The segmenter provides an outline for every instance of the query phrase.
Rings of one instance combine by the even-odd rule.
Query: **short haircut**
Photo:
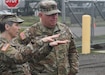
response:
[[[10,21],[6,21],[8,22],[0,22],[0,31],[1,33],[5,31],[5,25],[7,24],[11,26],[12,26],[14,22]]]

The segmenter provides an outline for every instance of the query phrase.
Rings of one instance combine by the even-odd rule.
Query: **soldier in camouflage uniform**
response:
[[[25,52],[23,51],[24,54],[22,56],[22,52],[20,55],[20,53],[17,49],[16,51],[16,47],[15,49],[16,45],[11,43],[11,40],[15,37],[16,37],[17,34],[19,30],[19,26],[17,26],[25,20],[23,20],[21,19],[16,16],[14,15],[16,14],[12,14],[6,15],[8,14],[4,14],[1,16],[0,27],[0,33],[1,31],[0,40],[0,59],[1,57],[0,62],[0,74],[3,75],[24,75],[24,70],[26,70],[22,68],[26,67],[23,65],[25,65],[24,62],[25,60],[29,60],[28,59],[29,58],[32,51],[31,50],[27,48],[24,48],[24,50],[26,49],[27,52]],[[30,70],[26,69],[27,71],[27,72]],[[27,58],[27,59],[24,59],[24,57]],[[23,63],[22,64],[22,65],[19,64]],[[21,50],[23,49],[18,49]],[[29,54],[28,56],[26,55]]]
[[[14,14],[10,13],[12,14],[7,14],[3,13],[5,14],[1,14],[0,21],[0,33],[1,31],[0,40],[0,75],[30,75],[27,62],[31,57],[32,51],[29,47],[24,47],[20,45],[15,43],[16,44],[12,43],[12,39],[17,36],[18,33],[20,28],[19,29],[19,24],[23,22],[24,20],[21,19]]]
[[[60,36],[56,38],[53,39],[56,41],[62,41],[69,40],[69,43],[61,44],[58,45],[52,48],[51,52],[45,57],[41,58],[43,60],[35,62],[33,57],[33,61],[29,62],[30,67],[32,75],[76,75],[78,72],[78,68],[79,64],[78,59],[78,53],[76,49],[74,38],[71,31],[69,30],[71,29],[64,24],[57,22],[58,17],[58,13],[60,13],[60,11],[57,7],[57,3],[53,0],[42,0],[39,4],[39,12],[40,22],[36,23],[32,26],[24,31],[20,34],[20,37],[24,35],[25,36],[21,39],[23,40],[19,40],[20,42],[20,43],[24,44],[28,44],[30,40],[31,46],[32,44],[32,47],[37,49],[36,45],[36,41],[43,37],[48,36],[54,35],[56,34],[60,34]],[[40,43],[37,43],[41,46],[40,47],[44,45],[42,40]]]
[[[48,53],[49,53],[52,48],[51,46],[57,45],[57,42],[53,42],[49,43],[50,46],[45,47],[44,45],[43,48],[39,49],[40,51],[37,52],[38,51],[34,51],[29,48],[30,47],[25,47],[24,45],[20,45],[15,39],[12,39],[16,37],[18,33],[20,28],[19,29],[19,24],[23,22],[23,20],[18,17],[14,14],[4,14],[1,16],[0,23],[0,33],[1,31],[0,39],[0,75],[31,75],[29,71],[30,66],[29,68],[28,64],[29,66],[28,61],[31,61],[32,56],[33,58],[33,53],[35,58],[37,55],[39,56],[38,57],[42,58],[43,56],[42,57],[43,53],[45,54]],[[50,40],[51,42],[51,40],[54,41],[50,38],[54,38],[59,36],[58,35],[55,35],[53,36],[48,37],[40,39],[44,41]],[[38,58],[36,58],[35,62],[40,59]],[[42,50],[44,51],[42,54],[41,50],[42,51]],[[37,54],[41,54],[42,55],[40,55]],[[40,40],[39,41],[40,43]],[[48,49],[50,50],[47,50]]]

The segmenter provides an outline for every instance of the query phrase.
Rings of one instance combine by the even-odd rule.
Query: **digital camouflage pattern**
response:
[[[79,65],[78,58],[78,53],[76,49],[74,39],[72,34],[69,28],[65,25],[61,23],[57,23],[56,27],[54,28],[56,29],[49,29],[43,26],[41,22],[34,24],[34,25],[21,33],[20,37],[24,37],[19,41],[23,44],[26,44],[30,42],[32,45],[34,49],[38,49],[37,45],[36,44],[40,45],[39,48],[42,47],[43,49],[43,43],[41,42],[37,42],[40,38],[44,38],[43,37],[52,35],[60,33],[61,34],[60,37],[55,39],[56,40],[63,40],[67,39],[70,40],[70,43],[66,44],[59,45],[53,48],[52,48],[51,52],[47,55],[45,56],[47,57],[39,58],[42,60],[37,63],[33,61],[34,62],[30,62],[31,71],[32,75],[68,75],[70,74],[75,75],[78,71],[78,63]],[[48,50],[47,47],[46,49]]]
[[[29,66],[27,62],[31,57],[32,51],[31,52],[30,48],[27,47],[27,48],[18,44],[11,42],[12,43],[9,42],[5,39],[1,37],[0,38],[0,75],[30,75],[29,70]]]

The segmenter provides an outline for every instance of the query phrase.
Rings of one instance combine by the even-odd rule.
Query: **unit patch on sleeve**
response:
[[[26,37],[25,35],[24,32],[21,32],[20,35],[20,37],[23,41]]]
[[[2,51],[6,51],[10,45],[11,44],[6,43],[8,44],[4,44],[1,49]]]

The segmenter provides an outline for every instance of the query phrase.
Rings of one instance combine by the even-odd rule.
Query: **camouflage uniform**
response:
[[[31,57],[31,53],[32,55],[31,51],[32,52],[30,48],[26,47],[28,48],[19,45],[19,44],[10,43],[5,39],[1,37],[0,38],[0,59],[1,57],[0,62],[0,75],[30,75],[29,71],[29,67],[27,63],[27,62]]]
[[[38,50],[40,51],[41,48],[40,56],[42,54],[43,57],[41,59],[40,57],[36,56],[36,58],[34,57],[32,57],[32,61],[29,62],[30,68],[30,72],[31,70],[32,75],[76,75],[76,74],[78,71],[78,53],[75,46],[74,39],[70,30],[67,26],[63,24],[58,22],[55,26],[55,28],[48,28],[44,26],[42,22],[43,22],[42,19],[44,19],[40,14],[43,13],[43,14],[48,16],[53,15],[55,16],[56,14],[60,13],[60,11],[57,7],[57,3],[53,0],[42,0],[39,4],[39,14],[40,18],[41,22],[39,22],[35,24],[31,27],[21,33],[20,32],[20,37],[19,42],[22,44],[27,45],[29,43],[32,45],[33,49]],[[56,40],[70,40],[70,42],[66,44],[61,44],[52,48],[49,48],[48,44],[46,43],[44,43],[41,41],[38,40],[44,37],[49,36],[56,34],[58,34],[59,33],[61,34],[60,37],[55,39]],[[49,52],[44,53],[43,49],[44,50],[48,50]],[[40,59],[38,60],[36,60],[37,57]]]
[[[0,72],[1,71],[0,73],[3,74],[1,73],[6,73],[6,74],[7,75],[30,75],[29,70],[30,69],[29,65],[27,61],[32,62],[34,61],[30,58],[34,58],[34,60],[35,58],[34,63],[37,62],[42,59],[51,51],[52,47],[48,46],[47,47],[45,46],[49,44],[46,43],[42,48],[39,44],[38,46],[37,42],[36,44],[37,48],[36,47],[34,50],[30,49],[31,48],[27,46],[27,47],[23,45],[20,45],[16,39],[14,39],[10,42],[9,42],[5,39],[4,38],[0,38],[0,50],[1,48],[0,53],[2,54],[0,58],[1,58],[1,65],[0,70],[1,68]],[[7,73],[9,70],[10,70],[12,74],[7,74]],[[6,49],[7,50],[2,50],[5,45]],[[40,46],[41,48],[38,50],[36,49],[39,48],[39,47]],[[40,44],[40,41],[39,42]],[[3,66],[5,67],[2,67]]]
[[[34,75],[67,75],[71,74],[75,75],[78,71],[78,54],[75,46],[73,37],[71,32],[69,28],[65,25],[61,23],[57,23],[56,27],[53,29],[49,29],[43,26],[42,23],[39,22],[39,23],[34,24],[33,26],[21,33],[25,33],[24,34],[25,39],[22,41],[21,42],[21,43],[26,44],[30,41],[30,43],[34,46],[32,47],[37,49],[36,42],[38,40],[43,37],[52,35],[60,33],[61,34],[60,37],[55,39],[56,40],[63,40],[67,39],[70,40],[70,43],[66,44],[59,45],[53,48],[52,49],[50,53],[45,57],[41,58],[41,61],[37,62],[39,63],[32,61],[34,62],[30,62],[31,71],[33,74]],[[44,45],[40,42],[39,45],[42,46]]]
[[[9,25],[10,26],[14,26],[14,23],[17,23],[15,24],[17,25],[23,22],[25,20],[23,20],[17,16],[17,15],[13,13],[8,13],[10,14],[6,13],[1,13],[0,16],[0,33],[1,31],[0,40],[0,75],[30,75],[28,66],[27,62],[29,59],[30,58],[31,58],[32,51],[29,47],[25,47],[17,43],[12,42],[14,41],[9,41],[15,37],[13,33],[6,29],[7,24],[9,28]],[[17,28],[16,32],[17,32],[19,27],[17,26],[15,27]],[[5,36],[3,35],[7,35],[7,37]],[[14,27],[13,29],[15,29]],[[10,27],[11,28],[13,27]]]

